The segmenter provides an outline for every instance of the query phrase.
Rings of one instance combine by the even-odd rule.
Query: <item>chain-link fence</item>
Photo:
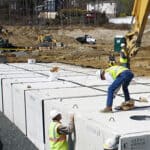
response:
[[[41,0],[12,0],[8,1],[4,1],[3,3],[0,3],[0,20],[1,24],[16,25],[68,25],[73,25],[77,24],[86,25],[100,25],[107,22],[108,20],[105,11],[102,11],[101,6],[101,0],[97,0],[97,3],[93,3],[90,5],[91,9],[90,10],[86,9],[89,4],[89,2],[84,0],[86,2],[82,3],[80,2],[82,1],[76,2],[73,0],[45,0],[47,1]],[[115,9],[114,12],[115,14]]]

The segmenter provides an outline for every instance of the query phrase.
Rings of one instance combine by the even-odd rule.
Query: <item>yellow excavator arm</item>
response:
[[[129,57],[134,56],[136,54],[140,47],[141,43],[142,36],[146,25],[147,19],[148,21],[148,16],[150,12],[150,0],[135,0],[133,9],[132,14],[133,18],[132,19],[132,24],[131,29],[126,35],[126,39],[128,54]]]

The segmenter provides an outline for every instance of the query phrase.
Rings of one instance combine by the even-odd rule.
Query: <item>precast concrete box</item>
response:
[[[47,91],[51,89],[58,89],[66,87],[67,88],[72,87],[77,87],[79,86],[72,83],[61,81],[46,81],[42,80],[40,81],[36,81],[36,83],[31,82],[25,83],[16,83],[12,84],[13,98],[13,114],[14,122],[19,129],[26,135],[27,133],[26,134],[27,129],[26,124],[26,101],[25,92],[28,91],[33,91],[42,89]],[[19,109],[19,113],[18,112]],[[19,108],[18,107],[19,105]]]
[[[0,111],[6,113],[6,115],[8,118],[12,115],[8,114],[8,117],[6,112],[8,111],[7,110],[7,106],[10,107],[8,106],[12,104],[11,103],[3,101],[3,93],[4,93],[3,89],[2,80],[10,78],[15,78],[16,79],[20,78],[35,77],[41,77],[41,75],[36,74],[28,72],[26,72],[23,74],[18,73],[14,74],[2,75],[0,75],[0,83],[1,81],[0,88],[0,92],[1,90],[0,95]],[[4,109],[5,105],[6,107],[4,111]],[[7,91],[6,92],[7,94]]]
[[[45,117],[44,110],[44,101],[48,99],[57,99],[79,97],[86,97],[95,96],[100,94],[100,91],[97,91],[89,88],[83,87],[77,87],[75,88],[64,88],[45,90],[28,91],[24,94],[26,94],[26,105],[27,131],[27,136],[40,150],[44,149],[45,139],[44,130],[45,132],[45,128],[44,115]],[[50,113],[50,109],[49,112],[47,113]],[[36,124],[36,128],[35,126]]]
[[[53,100],[47,100],[43,101],[44,114],[45,128],[45,149],[48,150],[49,144],[48,130],[51,118],[50,119],[50,114],[49,112],[53,109],[55,109],[61,112],[63,112],[62,113],[63,121],[62,119],[63,124],[67,125],[69,121],[69,116],[70,112],[74,112],[74,114],[79,113],[81,117],[83,113],[86,114],[95,112],[100,113],[98,112],[102,106],[102,102],[104,107],[105,103],[105,99],[106,95],[104,92],[99,92],[100,96],[89,96],[82,98],[83,97],[73,98],[64,98]],[[79,127],[78,132],[81,132],[82,136],[85,136],[85,137],[81,139],[80,136],[80,135],[76,135],[76,133],[74,134],[72,139],[69,138],[69,141],[72,141],[70,146],[72,150],[74,144],[76,148],[78,146],[76,149],[79,149],[79,147],[78,145],[80,145],[80,149],[87,149],[85,148],[88,147],[89,147],[90,143],[87,145],[85,145],[85,143],[86,137],[89,138],[86,136],[86,132],[85,129],[80,130],[80,128]],[[76,129],[75,130],[77,129],[77,125],[75,121],[75,125]],[[82,124],[86,124],[84,122],[80,125],[82,126]],[[85,122],[87,119],[86,117]],[[74,138],[75,135],[77,136]],[[105,96],[105,97],[103,96],[104,94]],[[83,143],[81,144],[78,143]],[[95,128],[94,130],[96,130]],[[82,145],[82,148],[81,147]]]
[[[49,122],[50,118],[49,113],[48,115],[49,110],[54,109],[58,110],[58,111],[62,112],[63,120],[61,121],[66,123],[68,122],[69,114],[70,112],[74,112],[75,116],[75,121],[74,119],[75,125],[75,133],[73,133],[73,137],[72,142],[73,140],[74,149],[77,150],[84,149],[89,150],[93,149],[98,150],[98,149],[103,150],[103,146],[102,148],[104,142],[105,136],[109,135],[109,137],[112,137],[118,134],[114,132],[114,133],[110,130],[103,130],[107,127],[102,122],[98,124],[95,122],[98,120],[94,121],[90,121],[94,119],[92,118],[90,114],[94,115],[92,116],[100,115],[99,111],[105,106],[105,102],[106,96],[100,96],[96,97],[76,98],[68,99],[64,99],[52,101],[44,101],[45,111],[45,131],[46,145],[46,149],[48,150],[48,130],[49,124],[46,123]],[[104,118],[108,117],[105,114]]]
[[[38,75],[33,74],[35,75],[27,77],[22,78],[24,77],[19,77],[7,78],[1,79],[2,85],[3,102],[7,103],[5,104],[9,103],[9,106],[12,107],[9,111],[10,112],[11,112],[12,117],[8,118],[13,122],[13,113],[14,115],[13,108],[13,103],[14,105],[13,98],[13,92],[12,90],[13,84],[19,83],[30,82],[34,83],[37,82],[46,82],[50,81],[50,79],[45,77],[45,76],[38,77],[40,76]],[[19,106],[18,104],[17,108]],[[29,86],[28,88],[30,88]]]
[[[81,98],[69,99],[64,99],[52,101],[45,101],[45,117],[49,115],[47,113],[49,109],[56,109],[62,112],[64,121],[62,122],[67,122],[69,114],[69,112],[73,111],[75,115],[75,134],[73,134],[75,137],[75,150],[85,149],[90,150],[94,149],[97,150],[104,150],[103,145],[109,141],[115,141],[116,146],[118,150],[134,150],[132,149],[141,150],[149,150],[150,144],[150,128],[149,124],[150,116],[148,112],[150,111],[150,102],[142,104],[138,102],[135,102],[135,109],[128,111],[118,111],[113,108],[113,113],[102,113],[98,111],[105,107],[105,102],[106,96],[102,96],[98,97]],[[118,97],[114,102],[114,106],[122,103],[123,98]],[[48,128],[45,124],[45,129],[46,145],[47,147],[48,139]],[[47,123],[49,118],[44,118]],[[86,107],[84,106],[86,102]]]

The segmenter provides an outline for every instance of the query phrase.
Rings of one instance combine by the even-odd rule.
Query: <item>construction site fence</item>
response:
[[[58,15],[56,15],[55,19],[52,19],[47,17],[49,12],[45,12],[45,16],[43,17],[39,17],[39,13],[34,12],[31,16],[31,14],[27,14],[20,11],[12,12],[7,11],[4,9],[0,8],[0,24],[7,25],[49,25],[53,26],[60,25],[58,26],[71,25],[101,25],[108,22],[108,20],[107,16],[103,13],[89,14],[92,16],[90,17],[86,16],[86,14],[82,14],[80,15],[77,13],[76,13],[73,15],[65,14],[65,17],[63,13]],[[30,9],[29,11],[31,11]]]

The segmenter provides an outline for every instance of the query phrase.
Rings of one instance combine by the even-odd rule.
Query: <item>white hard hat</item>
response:
[[[101,79],[101,76],[104,71],[105,70],[101,69],[96,71],[96,75],[98,79]]]
[[[110,138],[106,140],[103,146],[104,149],[112,150],[117,148],[118,146],[114,137],[114,139],[112,138]]]
[[[52,110],[50,113],[50,117],[53,119],[54,118],[58,115],[62,113],[56,110]]]
[[[121,47],[124,47],[125,45],[125,43],[121,43]]]

